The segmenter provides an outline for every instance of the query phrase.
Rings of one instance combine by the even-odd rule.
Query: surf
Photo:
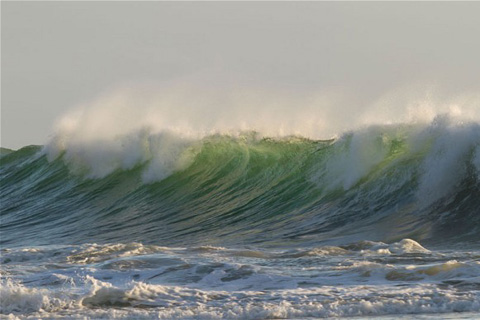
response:
[[[479,311],[478,250],[480,230],[480,124],[476,104],[412,104],[403,109],[404,115],[379,113],[376,107],[342,120],[343,105],[318,109],[307,105],[284,113],[289,99],[260,108],[251,98],[245,109],[232,104],[231,114],[220,113],[228,98],[214,102],[204,93],[198,111],[190,106],[191,97],[139,93],[126,91],[91,101],[60,118],[49,140],[43,145],[25,147],[18,150],[0,149],[1,257],[0,314],[10,317],[60,317],[73,314],[86,317],[183,319],[200,316],[209,319],[328,317],[415,314],[449,317],[468,316]]]
[[[51,244],[67,238],[80,242],[93,239],[103,242],[119,241],[162,242],[170,245],[185,244],[192,239],[214,245],[221,243],[244,244],[302,243],[306,245],[314,243],[336,244],[367,239],[387,242],[407,238],[429,242],[448,241],[478,241],[480,196],[480,125],[476,122],[457,122],[449,116],[440,116],[428,124],[374,125],[346,133],[332,140],[316,140],[299,136],[269,137],[256,132],[239,132],[235,134],[215,134],[196,139],[187,139],[170,132],[153,132],[146,129],[110,140],[68,145],[65,149],[52,151],[52,145],[27,147],[2,156],[2,191],[4,244]],[[28,227],[32,232],[24,233]]]

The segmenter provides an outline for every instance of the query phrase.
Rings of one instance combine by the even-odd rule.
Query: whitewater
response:
[[[66,318],[205,319],[307,319],[349,317],[357,319],[374,316],[384,319],[474,319],[480,316],[480,102],[478,94],[447,100],[426,99],[394,102],[386,98],[360,112],[331,94],[307,99],[257,99],[266,94],[231,92],[227,97],[187,88],[188,96],[169,86],[161,93],[156,90],[123,88],[82,104],[59,119],[50,140],[42,146],[27,146],[18,150],[1,149],[0,186],[1,218],[0,318],[11,319]],[[330,105],[319,111],[316,105]]]

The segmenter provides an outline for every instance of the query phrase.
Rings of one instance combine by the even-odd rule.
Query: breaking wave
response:
[[[480,124],[474,121],[457,121],[453,116],[436,116],[431,122],[364,126],[329,140],[320,140],[294,135],[272,137],[253,131],[218,133],[195,137],[167,130],[157,131],[145,128],[114,137],[82,140],[57,135],[46,147],[30,146],[11,153],[1,153],[2,244],[8,245],[61,243],[66,239],[80,244],[87,241],[160,243],[168,245],[186,244],[193,241],[213,245],[319,243],[344,243],[366,239],[389,242],[410,238],[427,243],[480,240]]]

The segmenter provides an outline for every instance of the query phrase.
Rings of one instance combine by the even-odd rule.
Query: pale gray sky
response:
[[[480,89],[480,2],[196,2],[15,2],[1,1],[1,147],[18,148],[25,145],[45,143],[55,119],[77,103],[90,99],[110,87],[124,83],[174,81],[183,77],[206,74],[205,81],[213,81],[216,73],[226,74],[232,83],[300,92],[310,92],[327,87],[339,87],[356,98],[359,105],[367,103],[389,88],[419,81],[434,82],[449,92]]]

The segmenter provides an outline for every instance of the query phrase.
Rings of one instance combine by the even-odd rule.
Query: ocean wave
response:
[[[126,241],[164,241],[168,244],[181,243],[189,237],[208,245],[217,245],[225,241],[245,243],[285,241],[312,243],[318,242],[333,243],[350,242],[367,238],[377,241],[390,241],[408,237],[423,241],[477,241],[479,233],[480,180],[479,175],[480,125],[476,122],[458,122],[450,117],[442,116],[427,124],[411,124],[372,126],[346,133],[334,140],[313,140],[296,136],[269,138],[254,132],[246,132],[235,135],[215,135],[196,140],[187,140],[170,133],[156,134],[146,131],[115,139],[114,147],[103,141],[82,145],[73,145],[52,157],[50,146],[25,148],[3,156],[1,169],[3,229],[8,231],[2,241],[11,244],[31,241],[47,244],[69,237],[82,242],[89,238],[99,242]],[[35,239],[25,236],[25,228],[37,230]]]

